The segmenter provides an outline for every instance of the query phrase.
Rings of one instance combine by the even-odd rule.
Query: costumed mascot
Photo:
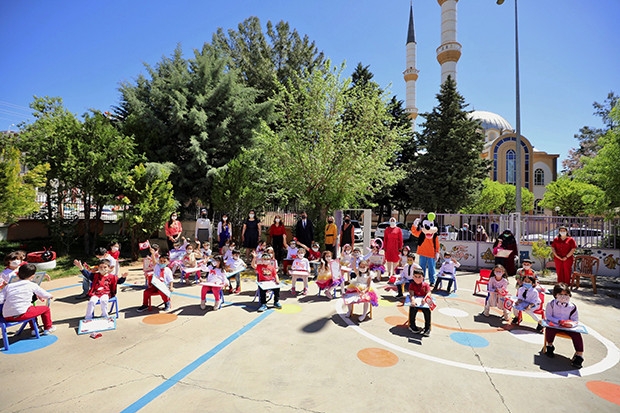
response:
[[[438,230],[434,223],[435,213],[430,212],[424,220],[416,219],[411,228],[411,234],[418,238],[418,244],[417,253],[419,257],[419,263],[425,273],[428,271],[429,284],[434,285],[435,283],[435,267],[440,254],[440,244],[438,238]]]

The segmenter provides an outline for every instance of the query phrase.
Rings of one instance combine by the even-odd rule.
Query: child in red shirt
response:
[[[100,302],[102,314],[102,317],[108,318],[108,300],[116,295],[117,285],[125,282],[128,273],[124,273],[121,279],[111,272],[113,269],[110,261],[106,259],[102,259],[98,266],[98,271],[94,273],[85,269],[79,260],[75,260],[74,263],[81,271],[83,275],[92,281],[90,290],[88,292],[89,299],[86,312],[85,319],[93,319],[94,309],[98,301]]]
[[[430,284],[424,281],[424,275],[423,270],[416,269],[414,270],[413,281],[409,286],[409,296],[407,301],[411,302],[409,313],[409,330],[415,333],[422,333],[423,337],[428,337],[430,334],[431,320],[431,311],[429,307],[424,306],[425,300],[431,296],[431,289]],[[423,330],[418,328],[416,325],[416,317],[418,310],[422,311],[424,315],[425,325]]]

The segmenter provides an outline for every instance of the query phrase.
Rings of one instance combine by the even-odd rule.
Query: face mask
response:
[[[275,220],[276,223],[279,223],[280,221],[279,217],[278,219],[277,217]]]
[[[396,228],[396,222],[390,222],[390,227],[394,228],[395,226]]]
[[[226,222],[227,221],[227,217],[224,217],[223,216],[222,221]]]
[[[254,218],[255,214],[249,214],[249,218]]]
[[[330,224],[334,222],[334,221],[330,219],[329,221],[328,219],[328,223],[330,223]]]
[[[560,303],[567,304],[571,301],[570,300],[571,297],[567,295],[558,295],[556,298]]]
[[[21,263],[23,261],[19,260],[13,260],[9,262],[10,266],[14,267],[18,267]]]
[[[560,236],[566,236],[567,234],[567,232],[565,231],[561,231],[559,232]]]
[[[362,268],[360,267],[359,269],[360,273],[366,273],[368,269],[366,268]]]
[[[112,247],[111,250],[115,252],[119,250],[119,248],[117,247]]]
[[[301,218],[304,220],[307,219],[307,216],[303,215]]]
[[[444,258],[445,263],[446,262],[450,262],[451,260],[451,258]]]
[[[496,277],[497,278],[501,278],[503,277],[503,273],[500,271],[496,272],[494,272],[494,274]]]
[[[176,220],[177,219],[177,215],[173,215],[172,214],[171,219]]]
[[[521,284],[527,289],[528,289],[532,288],[532,284],[530,283],[525,283]]]
[[[201,214],[202,219],[203,218],[206,218],[208,216],[206,215],[208,214],[205,213]]]
[[[319,251],[319,248],[317,247],[313,247],[312,250],[316,252],[317,251]]]
[[[298,252],[298,258],[303,259],[304,258],[304,254],[299,254]]]

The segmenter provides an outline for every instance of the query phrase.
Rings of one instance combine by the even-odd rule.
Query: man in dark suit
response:
[[[295,236],[299,242],[307,246],[311,246],[314,239],[314,230],[313,225],[310,219],[308,219],[307,214],[304,210],[300,215],[300,219],[297,221],[295,229]]]

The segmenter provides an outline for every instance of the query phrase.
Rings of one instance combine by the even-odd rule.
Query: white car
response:
[[[358,220],[351,220],[351,224],[353,225],[354,229],[354,234],[355,242],[361,242],[363,239],[363,230]]]
[[[375,231],[375,237],[378,238],[384,238],[384,232],[386,227],[387,229],[390,225],[389,222],[385,222],[378,224],[378,225]],[[411,238],[411,234],[410,229],[406,227],[403,223],[397,221],[396,226],[401,229],[403,237],[403,241],[407,241]]]

